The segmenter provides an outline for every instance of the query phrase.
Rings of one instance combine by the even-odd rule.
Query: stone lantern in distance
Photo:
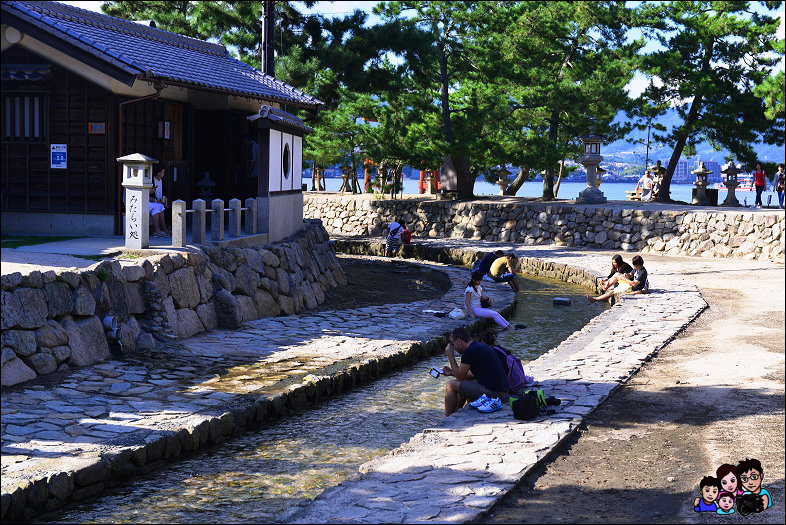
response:
[[[508,179],[511,173],[505,166],[501,166],[494,172],[497,177],[496,184],[500,187],[499,195],[504,195],[505,189],[507,188],[509,180]]]
[[[708,175],[713,172],[706,168],[704,161],[701,161],[699,168],[695,169],[691,173],[696,175],[696,179],[693,184],[696,187],[692,201],[692,204],[701,205],[709,205],[706,190],[708,182]]]
[[[739,186],[738,175],[741,172],[733,162],[729,162],[728,166],[722,169],[722,173],[726,176],[724,184],[727,189],[727,196],[721,205],[728,207],[740,207],[741,205],[736,197],[735,190]]]
[[[584,144],[584,153],[578,160],[584,165],[587,175],[587,187],[579,194],[575,203],[592,204],[606,203],[608,201],[601,191],[597,186],[597,171],[599,164],[604,160],[600,153],[600,143],[606,138],[601,135],[595,133],[592,131],[588,134],[580,137]]]

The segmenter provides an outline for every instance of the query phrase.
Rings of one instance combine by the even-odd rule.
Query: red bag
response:
[[[406,228],[404,228],[401,238],[402,238],[402,243],[405,244],[409,244],[411,241],[411,232]]]

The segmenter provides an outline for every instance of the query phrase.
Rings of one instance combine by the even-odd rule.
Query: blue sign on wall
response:
[[[67,144],[50,144],[50,169],[67,169]]]

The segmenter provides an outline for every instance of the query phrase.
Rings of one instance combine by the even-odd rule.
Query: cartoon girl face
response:
[[[726,476],[724,476],[721,480],[722,491],[731,493],[735,495],[738,487],[738,481],[736,476],[733,472],[729,472]]]
[[[717,504],[719,508],[725,512],[728,512],[734,505],[734,500],[729,494],[724,494],[717,500]]]

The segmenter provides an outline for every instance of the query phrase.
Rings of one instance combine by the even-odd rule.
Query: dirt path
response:
[[[665,264],[689,280],[698,281],[709,307],[689,329],[664,349],[585,421],[581,431],[559,447],[545,464],[529,474],[511,494],[492,511],[484,523],[646,523],[705,522],[784,523],[784,269],[739,261],[739,268],[716,273],[710,264],[686,259],[653,258],[653,266]],[[723,516],[693,513],[691,503],[702,477],[712,474],[721,463],[736,463],[746,457],[760,458],[765,471],[764,486],[772,493],[775,506],[763,514]]]

